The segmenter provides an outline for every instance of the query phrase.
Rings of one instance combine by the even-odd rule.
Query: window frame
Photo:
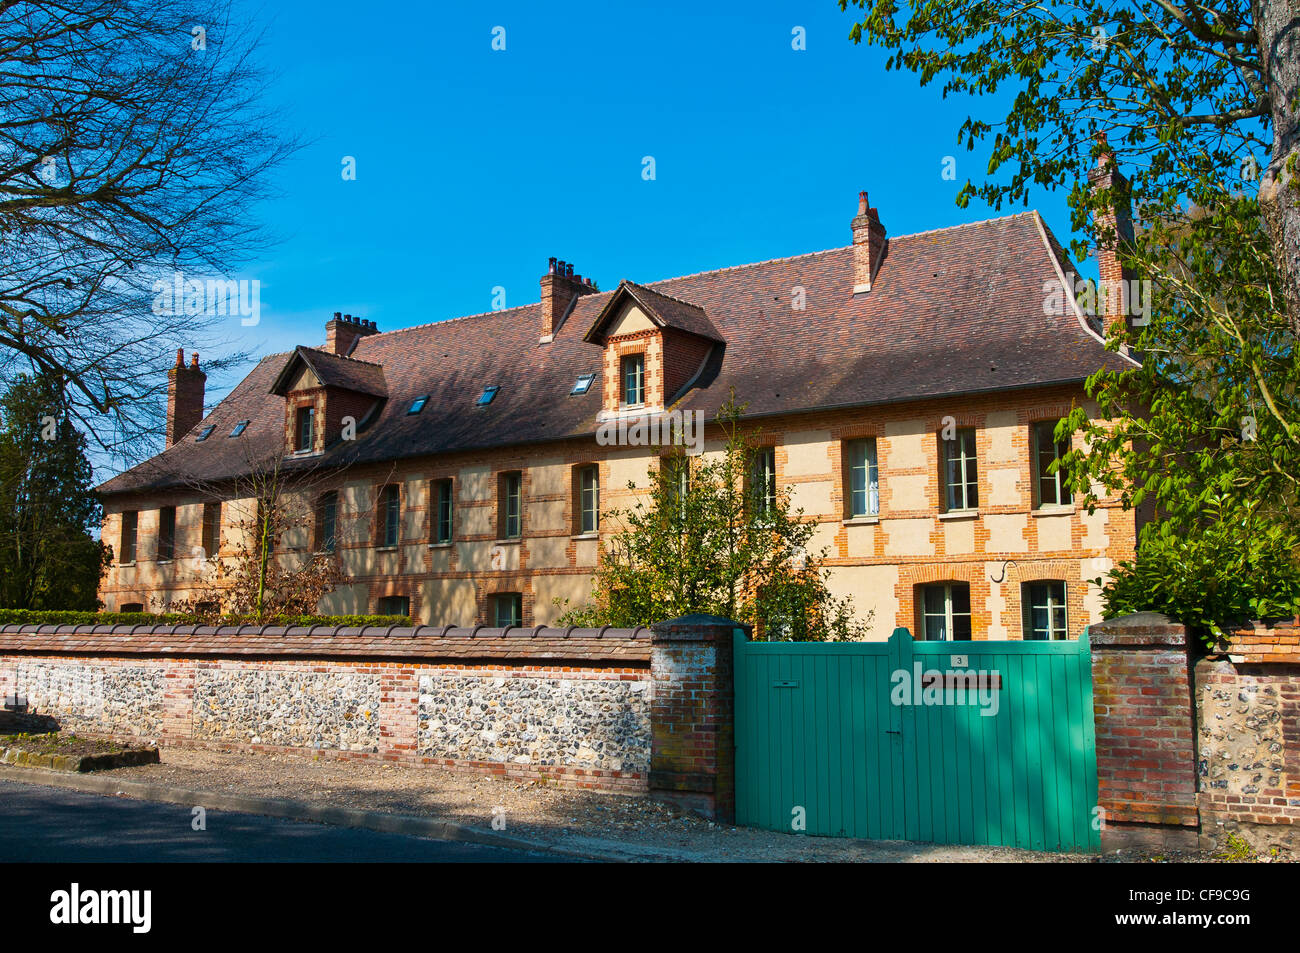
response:
[[[476,402],[476,406],[482,407],[490,405],[492,403],[500,389],[500,385],[486,385]]]
[[[337,523],[339,494],[337,490],[328,490],[319,495],[316,502],[314,551],[318,553],[335,553],[337,549],[338,535]],[[325,532],[328,524],[329,533]]]
[[[130,511],[122,511],[119,535],[119,565],[134,565],[138,558],[139,510]],[[130,530],[129,537],[127,531],[129,525]],[[124,558],[128,552],[130,558]]]
[[[646,401],[645,358],[645,352],[630,353],[620,356],[620,384],[621,406],[628,408],[644,406]],[[637,400],[628,400],[631,393],[629,386],[629,368],[636,368],[635,382]]]
[[[1021,587],[1022,613],[1021,639],[1027,641],[1064,641],[1069,639],[1068,585],[1064,580],[1050,579],[1025,581]],[[1042,637],[1031,634],[1039,629],[1033,624],[1033,612],[1040,607],[1047,612],[1047,626]],[[1036,587],[1047,590],[1044,605],[1036,606],[1033,591]],[[1061,617],[1061,627],[1055,626],[1055,613],[1059,610]],[[1054,598],[1054,587],[1059,587],[1059,601]]]
[[[401,537],[401,489],[398,483],[385,484],[380,494],[379,505],[380,525],[379,548],[390,549],[400,547]]]
[[[853,438],[845,442],[844,465],[846,477],[845,484],[846,518],[851,519],[862,519],[880,516],[880,484],[877,439],[873,437]],[[863,487],[859,490],[855,484],[860,470],[863,477]],[[856,501],[860,494],[864,505],[860,511]],[[862,463],[858,464],[859,451],[861,451]],[[872,488],[874,483],[874,506]]]
[[[523,616],[522,593],[516,592],[493,593],[492,599],[493,607],[493,622],[495,628],[518,627],[523,627]],[[510,600],[511,615],[505,625],[502,624],[501,606],[504,600]]]
[[[498,492],[498,528],[499,538],[505,540],[522,539],[523,514],[522,471],[504,471],[499,475]],[[513,504],[514,512],[510,512]]]
[[[421,413],[430,398],[430,395],[422,395],[413,399],[407,410],[407,415],[417,415]]]
[[[440,478],[432,481],[430,493],[430,515],[431,519],[430,540],[433,545],[443,545],[451,543],[454,537],[454,483],[452,478]]]
[[[382,616],[410,618],[410,597],[406,595],[392,594],[378,597],[376,601],[376,614]],[[387,611],[384,610],[385,603],[390,603],[395,602],[404,607],[404,611],[397,612]]]
[[[209,424],[203,428],[195,438],[195,442],[202,442],[208,439],[216,429],[215,424]]]
[[[296,408],[295,453],[306,453],[314,450],[315,427],[315,405],[303,405]]]
[[[598,464],[579,464],[574,467],[574,509],[575,513],[574,526],[575,535],[594,535],[599,532],[600,514],[600,485]]]
[[[251,420],[246,419],[236,422],[236,423],[228,435],[228,438],[236,438],[243,435],[246,431],[251,421]]]
[[[776,448],[773,444],[754,448],[748,472],[748,502],[756,515],[767,515],[774,509],[777,497],[777,481]]]
[[[583,395],[589,392],[596,376],[594,373],[583,373],[577,378],[573,387],[569,393],[569,396],[578,396]]]
[[[156,556],[156,562],[171,562],[175,560],[177,538],[177,507],[173,506],[159,507]]]
[[[973,608],[970,595],[970,584],[959,580],[923,584],[919,587],[918,613],[921,626],[921,641],[970,641],[973,637]],[[929,620],[939,615],[930,611],[927,602],[927,596],[931,591],[943,591],[944,609],[942,616],[945,635],[942,639],[931,637]],[[962,590],[966,593],[966,610],[959,612],[954,610],[953,593]],[[963,637],[956,637],[957,621],[960,616],[967,620],[967,635]]]
[[[1054,474],[1047,473],[1042,461],[1042,431],[1046,428],[1050,428],[1049,438],[1051,442],[1053,456],[1048,465],[1059,460],[1063,452],[1068,452],[1069,446],[1068,442],[1056,441],[1054,434],[1058,421],[1043,420],[1031,423],[1031,442],[1032,464],[1034,472],[1033,493],[1036,508],[1067,507],[1073,505],[1073,495],[1069,488],[1065,485],[1059,470]],[[1043,483],[1052,480],[1056,501],[1048,501],[1043,492]]]
[[[977,431],[974,427],[957,428],[954,441],[940,438],[942,453],[940,474],[942,483],[945,512],[964,512],[977,510],[979,505],[978,478],[978,454]],[[954,447],[959,452],[955,460],[960,468],[960,479],[955,484],[951,478]],[[968,454],[964,443],[969,436],[970,450]],[[954,492],[960,488],[960,500]]]
[[[219,555],[221,539],[221,519],[222,505],[220,501],[204,503],[202,511],[201,538],[201,545],[206,558],[211,558]]]

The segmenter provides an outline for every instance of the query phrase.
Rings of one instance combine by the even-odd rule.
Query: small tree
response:
[[[85,455],[86,439],[65,416],[62,389],[53,378],[20,375],[0,400],[0,608],[81,610],[99,608],[96,589],[112,558],[111,550],[91,534],[100,522],[100,505],[92,489],[92,468]]]
[[[803,510],[792,510],[787,490],[773,490],[756,476],[757,446],[739,427],[744,408],[735,404],[734,393],[717,417],[727,443],[717,459],[697,458],[671,451],[652,474],[647,498],[626,509],[605,514],[622,526],[604,547],[596,571],[590,603],[564,612],[562,624],[634,626],[693,613],[709,613],[753,624],[760,638],[810,641],[864,639],[872,615],[855,619],[850,599],[834,599],[827,586],[826,549],[814,554],[807,551],[817,523],[803,520]]]

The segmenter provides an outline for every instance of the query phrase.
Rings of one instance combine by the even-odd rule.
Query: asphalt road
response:
[[[555,859],[545,855],[466,843],[446,842],[415,837],[228,812],[207,811],[205,831],[193,831],[190,807],[126,799],[0,780],[0,862],[419,862],[454,863],[545,862]]]

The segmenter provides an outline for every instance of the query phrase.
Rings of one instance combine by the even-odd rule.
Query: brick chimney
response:
[[[853,245],[853,294],[869,292],[873,280],[887,251],[887,242],[885,228],[880,222],[877,209],[869,207],[867,191],[862,191],[859,195],[858,214],[852,219]]]
[[[327,336],[325,349],[335,354],[345,356],[349,355],[360,338],[378,333],[375,322],[353,317],[352,315],[335,312],[333,317],[326,325]]]
[[[1089,175],[1089,184],[1094,197],[1099,197],[1104,204],[1093,208],[1094,252],[1098,265],[1100,283],[1097,296],[1097,313],[1107,327],[1120,317],[1131,318],[1128,299],[1130,271],[1122,266],[1118,252],[1119,245],[1133,242],[1134,236],[1131,218],[1131,204],[1129,180],[1118,169],[1104,132],[1096,135],[1100,151],[1096,165]]]
[[[541,296],[542,314],[540,343],[549,343],[572,309],[573,305],[580,296],[593,293],[597,290],[592,281],[574,273],[574,265],[550,257],[548,271],[541,279]]]
[[[193,353],[191,366],[185,366],[183,349],[177,349],[176,365],[168,371],[168,403],[166,437],[166,447],[172,446],[201,421],[204,415],[204,402],[206,374],[199,368],[199,354]]]

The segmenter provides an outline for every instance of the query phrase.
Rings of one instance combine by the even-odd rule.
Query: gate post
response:
[[[708,818],[729,823],[735,819],[734,679],[733,634],[740,627],[748,636],[750,627],[715,616],[691,615],[652,625],[651,672],[654,690],[651,712],[652,739],[649,790],[652,797],[701,813]]]

